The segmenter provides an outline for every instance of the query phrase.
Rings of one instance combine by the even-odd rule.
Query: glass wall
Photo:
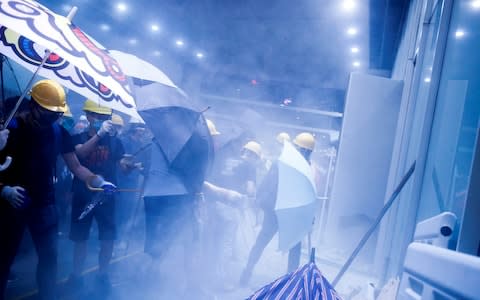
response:
[[[417,222],[445,211],[451,211],[457,215],[460,224],[465,204],[470,173],[472,163],[480,110],[480,54],[478,50],[480,46],[480,9],[475,1],[454,1],[454,4],[438,92],[435,112],[421,194],[419,211],[417,217]],[[422,80],[427,81],[427,73]]]

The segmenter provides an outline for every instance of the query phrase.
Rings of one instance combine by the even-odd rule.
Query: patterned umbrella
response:
[[[281,299],[304,300],[341,300],[341,298],[334,289],[315,264],[314,262],[310,262],[293,272],[283,276],[277,279],[271,283],[263,287],[246,299],[250,300],[277,300]]]
[[[57,81],[64,86],[95,101],[100,104],[133,116],[138,116],[127,78],[116,60],[109,55],[105,48],[82,31],[67,18],[56,14],[35,1],[25,0],[8,0],[0,2],[0,52],[33,72],[37,71],[38,67],[45,60],[43,67],[38,70],[39,75]]]

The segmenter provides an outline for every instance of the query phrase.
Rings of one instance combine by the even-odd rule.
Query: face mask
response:
[[[103,122],[102,120],[96,120],[90,125],[92,125],[96,132],[98,132],[102,126]]]
[[[66,130],[70,132],[73,128],[75,124],[75,122],[73,118],[68,117],[64,117],[62,120],[62,125]]]
[[[62,114],[60,113],[53,112],[42,109],[37,108],[34,112],[33,115],[35,121],[38,125],[42,127],[45,126],[50,126],[62,116]]]

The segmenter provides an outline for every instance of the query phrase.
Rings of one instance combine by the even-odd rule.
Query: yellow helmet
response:
[[[112,124],[122,126],[124,126],[124,122],[123,118],[119,115],[114,113],[112,113],[112,117],[111,118]]]
[[[84,104],[83,109],[83,110],[87,112],[91,112],[104,115],[111,115],[112,113],[112,109],[107,107],[101,106],[97,103],[89,99],[87,99]]]
[[[278,143],[282,144],[286,141],[290,141],[290,137],[288,133],[284,132],[282,132],[278,134],[276,138],[277,142],[280,142]]]
[[[66,110],[63,115],[64,117],[68,117],[73,118],[73,115],[68,105],[66,103]]]
[[[243,148],[249,150],[253,152],[259,157],[261,157],[261,155],[262,149],[260,144],[254,141],[250,141],[244,145]]]
[[[313,151],[315,146],[315,139],[313,135],[309,133],[305,132],[298,134],[295,138],[293,142],[296,145],[302,148],[307,149]]]
[[[218,132],[215,125],[211,120],[207,119],[206,120],[206,121],[209,131],[212,137],[213,136],[218,135],[221,133],[219,132]]]
[[[67,111],[65,96],[65,92],[62,86],[56,82],[48,79],[38,81],[34,84],[30,93],[31,97],[37,104],[46,109],[50,111],[57,112],[63,112],[63,113]]]

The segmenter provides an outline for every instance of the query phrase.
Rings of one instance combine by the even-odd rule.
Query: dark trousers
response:
[[[251,273],[254,267],[259,260],[264,250],[278,230],[278,226],[277,219],[274,212],[264,211],[264,217],[262,227],[258,235],[254,245],[251,250],[249,254],[248,262],[246,267],[247,273]],[[287,271],[291,272],[295,270],[299,267],[300,262],[301,250],[301,242],[299,242],[289,250],[288,262],[288,266]]]
[[[57,246],[58,242],[57,233],[57,224],[55,206],[33,210],[29,212],[19,212],[10,207],[4,202],[0,208],[0,299],[4,299],[5,292],[11,265],[12,265],[23,237],[24,232],[27,226],[29,228],[38,258],[36,273],[36,277],[40,299],[51,300],[56,298],[56,292],[55,288],[57,273]]]

